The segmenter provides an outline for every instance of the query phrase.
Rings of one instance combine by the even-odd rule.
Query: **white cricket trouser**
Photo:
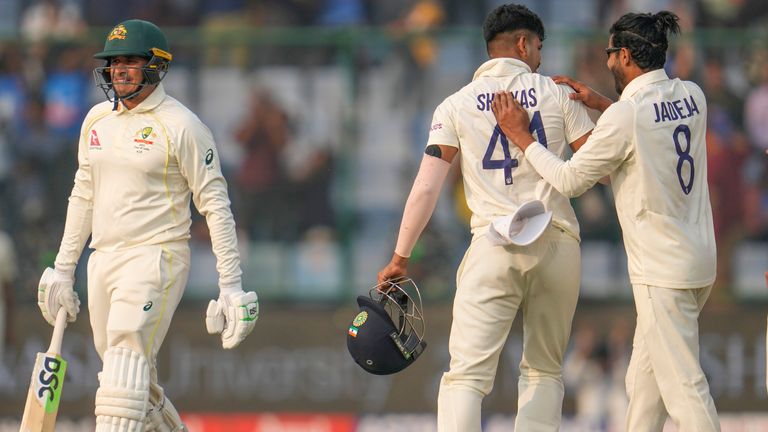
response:
[[[697,289],[674,289],[643,285],[632,285],[637,312],[637,321],[633,344],[633,349],[626,377],[626,387],[629,400],[626,428],[627,432],[650,431],[662,431],[668,413],[681,432],[697,432],[720,431],[720,426],[713,400],[709,392],[709,387],[699,361],[699,345],[698,316],[710,293],[711,286]]]
[[[492,245],[483,234],[475,235],[457,272],[457,288],[453,308],[453,318],[449,342],[450,368],[442,377],[438,400],[438,431],[443,432],[479,432],[481,428],[481,401],[492,390],[501,351],[506,341],[513,321],[519,309],[523,311],[523,356],[520,365],[519,394],[516,430],[528,432],[558,431],[560,423],[563,397],[562,364],[571,329],[572,320],[578,297],[580,281],[580,251],[578,242],[558,228],[549,227],[537,241],[526,247]]]
[[[118,252],[94,251],[90,256],[88,266],[88,308],[97,352],[101,358],[108,347],[119,346],[144,354],[150,368],[150,402],[158,405],[163,399],[163,391],[157,382],[156,357],[169,328],[171,320],[185,289],[189,273],[190,253],[188,242],[180,241],[166,244],[141,246]]]

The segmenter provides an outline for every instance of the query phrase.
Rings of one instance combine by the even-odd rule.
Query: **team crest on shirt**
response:
[[[144,127],[134,134],[134,140],[135,144],[134,149],[137,151],[135,152],[140,154],[149,151],[154,143],[154,139],[157,139],[157,134],[153,132],[153,128],[148,126]]]

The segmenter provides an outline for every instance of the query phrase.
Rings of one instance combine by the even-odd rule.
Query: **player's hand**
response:
[[[380,285],[389,280],[398,279],[408,275],[407,267],[409,259],[401,256],[395,253],[392,257],[391,261],[381,270],[377,273],[377,284]]]
[[[554,76],[552,78],[556,84],[564,84],[569,86],[576,92],[568,94],[570,99],[582,102],[586,106],[590,108],[595,109],[601,112],[605,111],[613,102],[612,100],[603,95],[581,82],[566,76]]]
[[[221,334],[223,348],[230,349],[237,346],[252,332],[259,315],[259,306],[257,294],[252,291],[246,292],[241,291],[230,294],[221,294],[217,300],[211,300],[206,311],[206,327],[209,334]]]
[[[506,137],[516,145],[523,151],[535,140],[529,131],[530,122],[527,111],[515,100],[511,93],[507,92],[500,92],[495,94],[492,103],[492,109],[499,127]]]
[[[56,317],[59,309],[63,307],[67,313],[67,322],[74,322],[79,311],[80,305],[80,301],[77,294],[73,288],[74,282],[74,278],[67,273],[58,271],[50,267],[45,269],[39,283],[38,290],[38,304],[45,319],[51,326],[55,325]]]

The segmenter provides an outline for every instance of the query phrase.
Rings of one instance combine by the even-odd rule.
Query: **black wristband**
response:
[[[428,145],[425,150],[425,154],[439,158],[443,157],[442,156],[441,148],[437,145]]]

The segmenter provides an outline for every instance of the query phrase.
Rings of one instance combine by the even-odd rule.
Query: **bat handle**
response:
[[[49,348],[47,353],[54,354],[60,354],[63,336],[64,331],[67,325],[67,314],[66,310],[62,307],[60,307],[57,314],[53,334]]]

